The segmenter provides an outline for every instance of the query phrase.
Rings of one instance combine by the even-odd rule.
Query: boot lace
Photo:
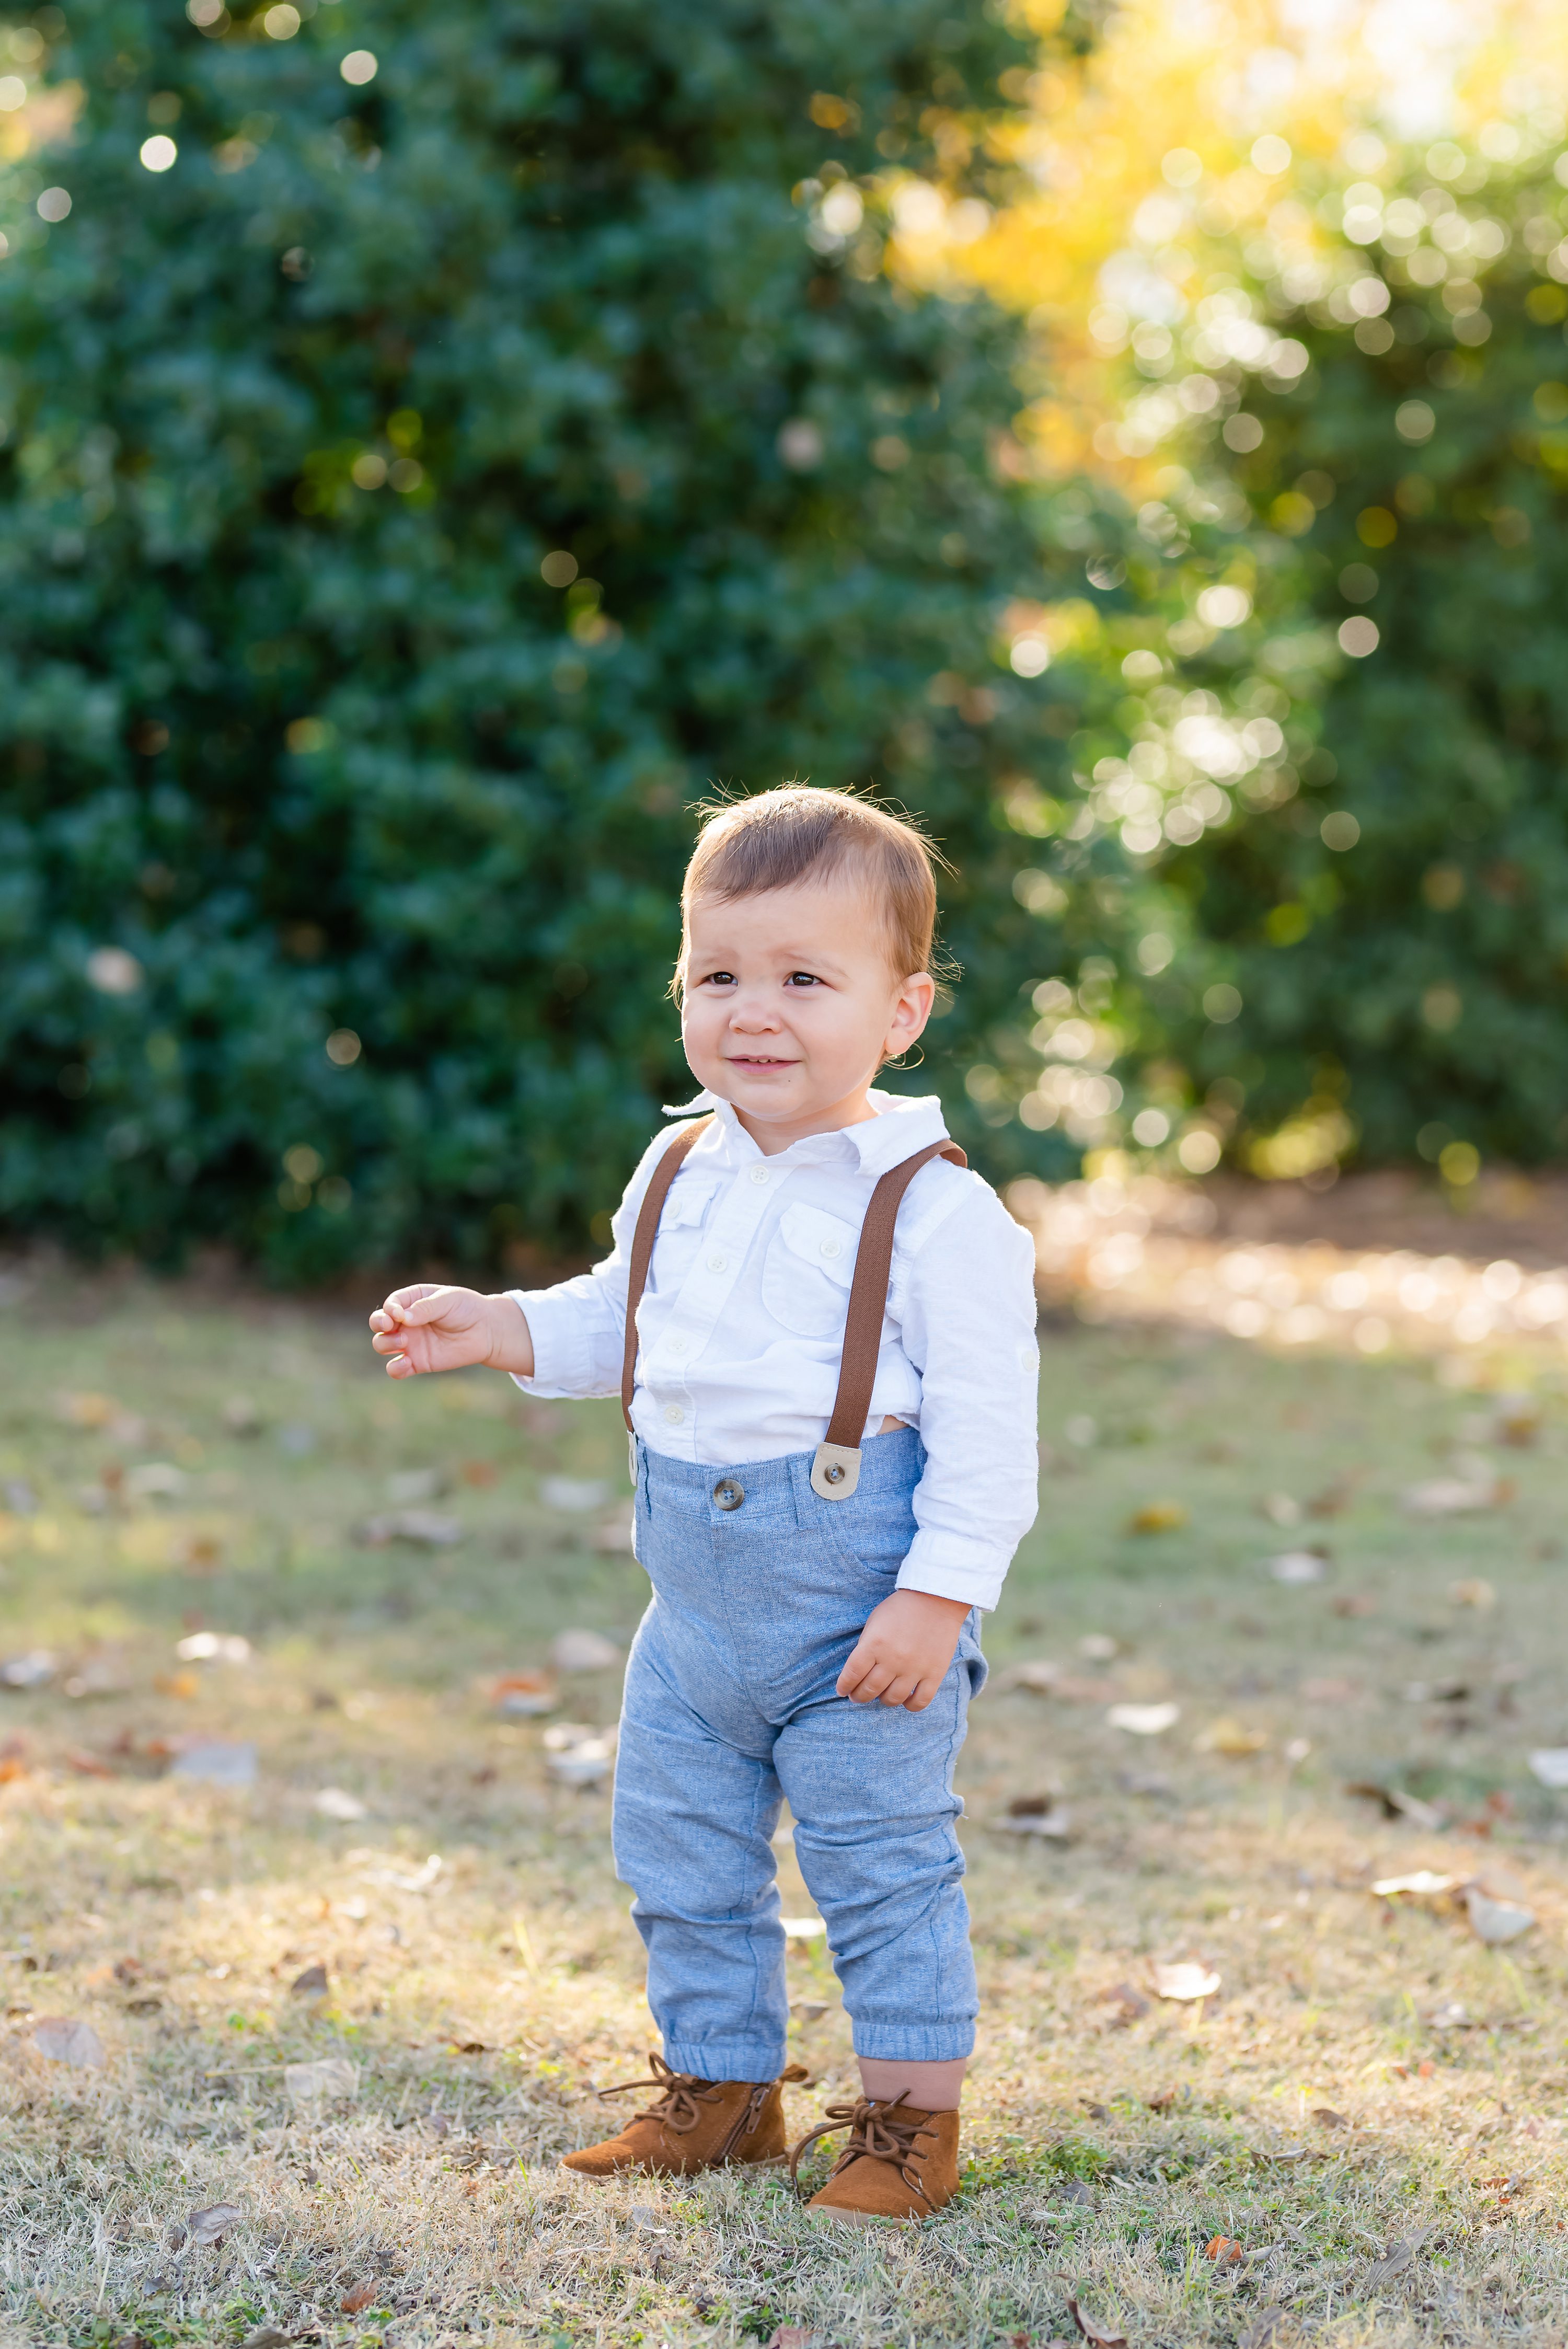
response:
[[[655,2120],[676,2136],[696,2130],[704,2116],[699,2107],[720,2100],[723,2086],[696,2075],[677,2073],[655,2052],[650,2052],[651,2076],[598,2089],[601,2099],[649,2087],[659,2089],[660,2094],[637,2117]]]
[[[932,2208],[918,2172],[913,2175],[911,2166],[916,2159],[916,2139],[930,2126],[927,2114],[899,2110],[907,2090],[888,2104],[862,2097],[851,2104],[826,2107],[827,2121],[803,2137],[789,2154],[790,2180],[798,2185],[798,2168],[801,2157],[814,2142],[846,2127],[851,2132],[830,2176],[830,2181],[863,2158],[895,2167],[903,2183]]]

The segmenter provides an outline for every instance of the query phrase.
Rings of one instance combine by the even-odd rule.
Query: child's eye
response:
[[[794,987],[814,987],[820,983],[814,975],[802,971],[794,971],[789,977],[785,984]]]
[[[734,975],[725,969],[707,973],[698,983],[703,986],[720,986],[735,984]]]

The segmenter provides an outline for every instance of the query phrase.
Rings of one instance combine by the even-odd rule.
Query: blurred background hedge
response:
[[[909,1087],[937,1086],[988,1174],[1070,1172],[1086,1150],[1288,1175],[1419,1151],[1460,1187],[1487,1151],[1528,1160],[1563,1149],[1563,485],[1568,479],[1562,114],[1524,88],[1480,140],[1399,142],[1344,123],[1298,146],[1238,115],[1202,154],[1161,134],[1147,58],[1116,191],[1071,180],[1065,120],[1097,159],[1092,26],[1054,12],[872,0],[536,5],[308,0],[232,16],[214,1],[84,0],[12,21],[2,37],[0,343],[0,945],[5,1061],[0,1213],[8,1229],[170,1260],[205,1237],[301,1279],[362,1259],[518,1265],[592,1243],[659,1105],[688,1089],[665,988],[695,801],[798,775],[877,789],[923,813],[958,867],[944,920],[965,978]]]

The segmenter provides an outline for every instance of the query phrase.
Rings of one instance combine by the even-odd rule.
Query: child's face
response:
[[[691,1071],[709,1092],[730,1102],[758,1141],[769,1134],[782,1146],[796,1134],[829,1128],[866,1115],[865,1095],[885,1056],[900,1052],[918,1038],[930,1015],[935,987],[927,973],[897,978],[889,966],[885,931],[863,888],[847,875],[735,899],[696,898],[688,909],[684,971],[683,1038]]]

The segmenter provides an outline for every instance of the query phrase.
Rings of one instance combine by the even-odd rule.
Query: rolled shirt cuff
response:
[[[511,1374],[520,1390],[544,1399],[575,1399],[596,1393],[592,1351],[580,1299],[562,1298],[553,1291],[506,1291],[526,1318],[533,1350],[535,1368],[531,1377]]]
[[[918,1532],[898,1576],[896,1587],[957,1600],[984,1610],[993,1610],[999,1602],[1002,1587],[1011,1558],[1011,1552],[925,1530]]]

